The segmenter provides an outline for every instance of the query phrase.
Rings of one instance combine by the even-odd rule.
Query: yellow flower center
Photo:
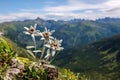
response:
[[[30,29],[29,32],[31,34],[33,34],[34,30],[35,29]]]
[[[48,38],[49,37],[49,33],[43,33],[44,38]]]
[[[58,44],[56,43],[52,43],[51,46],[52,47],[56,48],[54,49],[58,48]]]

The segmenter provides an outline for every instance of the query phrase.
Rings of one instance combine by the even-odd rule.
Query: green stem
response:
[[[31,36],[35,47],[35,51],[36,49],[36,43],[35,36],[32,34]],[[35,52],[35,58],[37,54],[37,53],[38,52]]]
[[[45,51],[45,40],[44,42],[42,52],[41,57],[40,55],[40,59],[42,59]]]

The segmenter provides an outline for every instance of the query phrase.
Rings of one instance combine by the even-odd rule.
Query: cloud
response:
[[[66,5],[56,6],[48,7],[44,8],[45,11],[50,12],[70,12],[78,10],[91,9],[97,9],[102,11],[103,10],[107,10],[113,8],[119,7],[120,3],[120,1],[118,0],[106,0],[107,2],[96,4],[92,4],[80,2],[79,0],[68,0],[68,4]]]
[[[83,3],[77,0],[69,0],[67,5],[56,6],[52,7],[54,6],[50,7],[47,7],[43,9],[47,12],[70,12],[78,10],[88,9],[88,8],[92,9],[96,8],[91,4],[89,4]],[[86,7],[86,5],[87,5],[87,6]]]
[[[103,0],[97,0],[96,4],[91,2],[92,3],[88,2],[84,2],[89,0],[79,1],[81,0],[67,0],[67,3],[65,4],[59,5],[61,4],[57,5],[53,5],[44,7],[40,9],[21,9],[19,13],[13,13],[5,15],[0,14],[0,22],[16,20],[33,19],[37,18],[35,17],[40,17],[46,19],[52,19],[59,20],[57,19],[64,20],[68,20],[76,18],[89,19],[95,20],[95,19],[107,17],[120,17],[120,9],[119,4],[120,6],[120,0],[105,0],[107,1]]]
[[[40,17],[44,18],[44,16],[40,14],[28,13],[11,13],[13,14],[4,15],[0,15],[0,23],[3,22],[7,21],[7,22],[16,20],[20,20],[31,19],[35,19],[36,17]]]
[[[48,14],[51,13],[53,14],[51,15],[61,16],[65,17],[65,20],[68,15],[69,19],[74,18],[80,18],[91,19],[95,20],[93,19],[108,17],[120,17],[119,11],[120,7],[119,8],[120,2],[119,0],[106,0],[106,2],[103,2],[104,1],[102,0],[103,1],[100,3],[95,4],[80,2],[80,0],[68,0],[68,4],[66,5],[56,6],[52,7],[48,7],[44,9]]]
[[[19,11],[24,12],[38,12],[43,10],[40,9],[22,9]]]
[[[110,12],[116,11],[120,10],[120,7],[116,7],[118,8],[113,8],[106,11]]]

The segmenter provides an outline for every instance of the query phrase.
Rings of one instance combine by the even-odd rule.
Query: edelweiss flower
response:
[[[39,32],[41,31],[37,30],[36,29],[37,24],[34,24],[34,26],[30,26],[30,28],[24,27],[27,31],[24,31],[25,34],[31,35],[32,39],[34,43],[35,48],[36,50],[36,45],[35,36],[41,36],[43,34]]]
[[[45,40],[51,38],[52,39],[54,37],[51,36],[54,31],[55,33],[55,30],[50,31],[50,30],[45,27],[45,29],[43,33],[42,31],[42,36],[41,40]]]
[[[34,24],[34,26],[30,26],[30,28],[24,27],[27,31],[24,31],[25,34],[36,34],[37,30],[36,29],[37,24]]]
[[[56,38],[52,40],[51,39],[50,44],[46,44],[45,46],[54,50],[58,50],[59,51],[64,49],[65,48],[61,47],[62,40],[57,40]]]
[[[30,26],[30,28],[24,27],[27,31],[24,31],[24,33],[32,36],[32,37],[37,36],[41,36],[43,34],[38,30],[36,30],[36,28],[37,24],[34,24],[34,26]]]
[[[35,46],[36,46],[35,35],[37,31],[36,28],[37,24],[34,24],[34,28],[33,26],[30,26],[30,28],[24,27],[27,31],[24,31],[25,34],[31,35],[32,38]]]
[[[57,40],[56,38],[51,42],[50,47],[53,49],[51,55],[54,56],[56,52],[57,49],[59,51],[64,49],[65,48],[61,47],[62,40]]]
[[[46,56],[44,57],[46,58],[50,56],[54,56],[56,52],[57,49],[59,51],[64,49],[65,48],[61,47],[62,40],[57,40],[56,38],[52,40],[51,39],[50,44],[46,44],[45,46],[53,50],[50,52],[49,50]]]

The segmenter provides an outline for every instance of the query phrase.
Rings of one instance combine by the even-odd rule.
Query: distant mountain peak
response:
[[[45,21],[45,20],[39,17],[38,17],[34,20],[37,21]]]

